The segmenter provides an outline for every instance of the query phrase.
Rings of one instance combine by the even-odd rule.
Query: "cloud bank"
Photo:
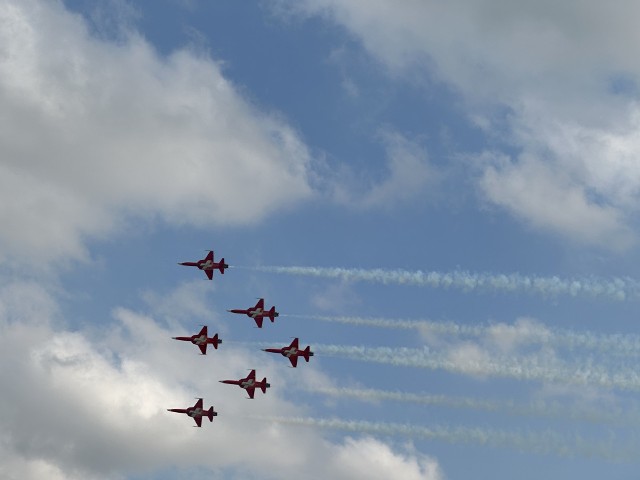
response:
[[[258,475],[262,478],[316,478],[322,476],[339,479],[362,478],[390,478],[397,474],[409,479],[436,480],[442,479],[437,461],[411,451],[397,451],[384,442],[367,437],[347,438],[340,442],[330,442],[314,431],[301,431],[267,422],[256,422],[247,418],[248,412],[264,416],[304,415],[306,408],[287,401],[285,393],[300,380],[289,369],[263,358],[260,373],[279,378],[267,395],[245,402],[241,390],[217,383],[218,378],[238,378],[246,373],[247,350],[227,346],[206,357],[199,356],[191,346],[171,340],[172,331],[161,327],[152,316],[124,309],[114,310],[114,324],[72,332],[62,328],[64,321],[50,293],[35,283],[9,283],[0,289],[0,382],[11,387],[2,390],[0,402],[0,477],[12,479],[68,478],[113,479],[165,471],[185,472],[197,467],[194,478],[208,478],[222,471],[244,478]],[[167,412],[166,408],[183,408],[193,405],[195,396],[203,396],[207,407],[212,404],[219,413],[212,424],[206,421],[201,429],[192,428],[193,421],[185,416]],[[303,382],[322,374],[310,371]]]
[[[305,0],[301,2],[284,0],[278,4],[305,16],[318,15],[344,27],[393,76],[425,79],[427,84],[441,83],[464,98],[471,121],[505,146],[474,155],[473,164],[481,170],[475,181],[481,198],[534,228],[558,234],[578,242],[622,251],[634,243],[637,235],[631,219],[637,214],[640,191],[640,168],[636,159],[640,150],[639,109],[640,60],[628,46],[638,44],[640,35],[632,19],[640,13],[639,5],[625,0],[612,5],[591,0],[579,2],[504,2],[497,0],[436,2],[408,0],[399,2],[388,0]]]
[[[0,139],[2,154],[0,165],[0,248],[7,256],[38,261],[86,256],[85,239],[100,238],[118,231],[123,223],[159,219],[170,224],[201,227],[251,223],[312,195],[308,180],[310,155],[296,132],[278,117],[261,111],[241,96],[216,62],[185,47],[163,58],[136,32],[128,28],[120,41],[108,41],[92,35],[82,17],[67,12],[61,2],[2,0],[0,7]]]

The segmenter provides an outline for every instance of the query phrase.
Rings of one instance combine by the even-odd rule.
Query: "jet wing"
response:
[[[255,391],[255,387],[247,387],[246,390],[250,398],[253,399],[254,397]]]
[[[205,344],[199,344],[198,346],[201,351],[202,354],[205,355],[206,355],[207,345],[207,343],[203,343]]]
[[[213,274],[213,270],[211,269],[207,269],[205,270],[204,270],[209,280],[212,280]]]
[[[254,308],[264,310],[264,299],[262,298],[260,298],[256,304]]]
[[[206,337],[208,334],[207,325],[203,326],[201,330],[198,334],[198,336],[200,336],[204,335]]]
[[[197,416],[193,417],[195,422],[196,422],[197,427],[201,427],[202,420],[202,416]]]
[[[210,260],[212,263],[214,258],[214,253],[213,251],[209,251],[207,255],[204,260],[205,262]]]
[[[290,361],[293,367],[295,368],[297,365],[298,356],[296,355],[291,355],[289,358]]]
[[[251,379],[255,380],[256,376],[255,368],[254,370],[251,370],[250,374],[246,377],[247,381],[249,379]]]
[[[263,324],[264,317],[260,315],[261,316],[258,316],[254,317],[254,321],[255,321],[258,328],[262,328],[262,324]]]
[[[295,348],[296,350],[296,352],[299,348],[299,339],[296,337],[291,343],[290,348]]]
[[[195,409],[199,408],[202,409],[203,407],[203,399],[201,398],[200,397],[194,406]]]

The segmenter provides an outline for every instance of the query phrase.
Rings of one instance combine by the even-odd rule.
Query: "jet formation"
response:
[[[264,318],[269,318],[273,324],[279,315],[274,306],[269,309],[265,309],[264,298],[259,298],[255,306],[244,309],[232,309],[227,312],[239,314],[245,314],[254,320],[258,328],[262,328]],[[238,386],[247,391],[248,399],[254,399],[256,389],[260,389],[264,394],[271,386],[266,377],[260,381],[256,381],[256,370],[252,369],[247,377],[236,380],[222,380],[218,382]],[[292,367],[296,368],[299,357],[303,357],[307,363],[314,354],[308,345],[304,350],[299,350],[299,340],[296,336],[288,347],[262,349],[266,352],[279,353],[290,360]],[[208,337],[208,328],[205,324],[198,333],[190,336],[183,336],[171,337],[176,340],[188,341],[195,345],[199,348],[202,355],[207,355],[207,345],[212,345],[217,350],[222,341],[217,333],[212,337]],[[219,262],[215,262],[213,250],[209,250],[205,258],[196,262],[183,262],[178,265],[193,266],[204,271],[209,280],[213,280],[213,270],[218,270],[222,275],[229,266],[223,257]],[[201,427],[203,417],[207,417],[211,423],[217,414],[212,406],[207,410],[203,410],[203,399],[199,398],[193,407],[182,409],[168,409],[169,412],[184,413],[194,419],[197,427]]]

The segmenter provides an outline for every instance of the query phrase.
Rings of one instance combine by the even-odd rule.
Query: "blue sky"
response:
[[[260,2],[36,0],[0,0],[0,221],[0,351],[2,367],[0,477],[25,479],[304,478],[458,479],[635,478],[640,417],[636,311],[639,304],[638,272],[638,59],[628,45],[637,45],[636,4],[606,6],[596,2],[522,2],[309,0]],[[284,358],[259,351],[262,346],[283,347],[296,335],[317,354],[293,370]],[[195,347],[169,338],[196,333],[203,323],[224,340],[220,348],[201,358]],[[260,296],[282,316],[260,330],[248,319],[225,310],[252,306]],[[203,273],[176,263],[201,259],[209,248],[234,267],[209,282]],[[273,386],[249,401],[240,389],[217,381],[244,376],[252,367]],[[197,396],[220,415],[196,430],[188,418],[165,411],[192,405]],[[400,281],[420,271],[445,280],[418,285]],[[446,285],[446,277],[486,281],[485,286]],[[543,281],[547,290],[517,286]],[[620,296],[596,293],[598,289],[613,288]]]

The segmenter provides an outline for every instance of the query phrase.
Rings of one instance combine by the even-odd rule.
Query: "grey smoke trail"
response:
[[[593,276],[569,278],[561,278],[556,276],[548,277],[515,273],[507,274],[496,274],[485,272],[475,273],[466,271],[456,270],[450,272],[394,270],[326,267],[280,266],[260,266],[256,267],[237,267],[272,273],[341,279],[347,281],[365,281],[374,283],[408,285],[438,288],[455,288],[467,291],[494,291],[534,293],[552,297],[560,295],[598,297],[621,301],[640,298],[640,281],[626,277],[605,278]]]
[[[548,327],[534,322],[522,323],[511,325],[502,324],[490,325],[467,325],[451,322],[441,322],[425,320],[374,318],[343,316],[331,316],[284,314],[284,316],[295,318],[306,318],[328,322],[393,329],[415,329],[430,333],[442,334],[454,336],[478,337],[485,338],[494,333],[498,333],[501,329],[510,328],[519,334],[519,342],[523,344],[537,344],[567,348],[568,350],[586,349],[617,356],[640,357],[640,335],[626,334],[600,334],[588,331],[578,332],[567,329]]]
[[[611,408],[587,409],[573,406],[568,408],[555,402],[541,401],[530,403],[518,403],[512,400],[505,400],[499,401],[431,394],[419,394],[406,392],[371,389],[340,388],[326,387],[314,387],[308,389],[310,392],[339,397],[356,398],[362,400],[406,402],[431,406],[438,406],[450,408],[480,410],[490,412],[497,412],[502,414],[551,418],[558,418],[619,426],[640,425],[640,412],[636,411],[632,412]]]
[[[516,433],[483,428],[474,428],[435,426],[431,428],[419,426],[390,423],[301,417],[273,417],[251,416],[252,419],[260,420],[284,424],[327,429],[333,429],[359,433],[396,436],[400,435],[431,440],[441,440],[453,443],[466,443],[497,447],[509,447],[521,451],[543,454],[552,454],[564,457],[570,457],[578,455],[590,457],[598,457],[613,461],[637,459],[637,454],[630,447],[627,453],[618,448],[614,448],[611,444],[598,443],[578,437],[574,437],[570,440],[554,432],[547,431],[539,433]]]
[[[567,384],[586,385],[640,391],[640,376],[636,370],[627,369],[613,372],[587,358],[581,366],[570,366],[543,355],[533,355],[517,358],[495,354],[485,359],[479,360],[458,358],[452,360],[449,355],[431,351],[427,348],[422,349],[399,347],[394,348],[335,345],[316,345],[312,347],[317,354],[399,366],[407,366],[437,370],[443,370],[455,373],[511,378],[521,380],[533,380]]]

